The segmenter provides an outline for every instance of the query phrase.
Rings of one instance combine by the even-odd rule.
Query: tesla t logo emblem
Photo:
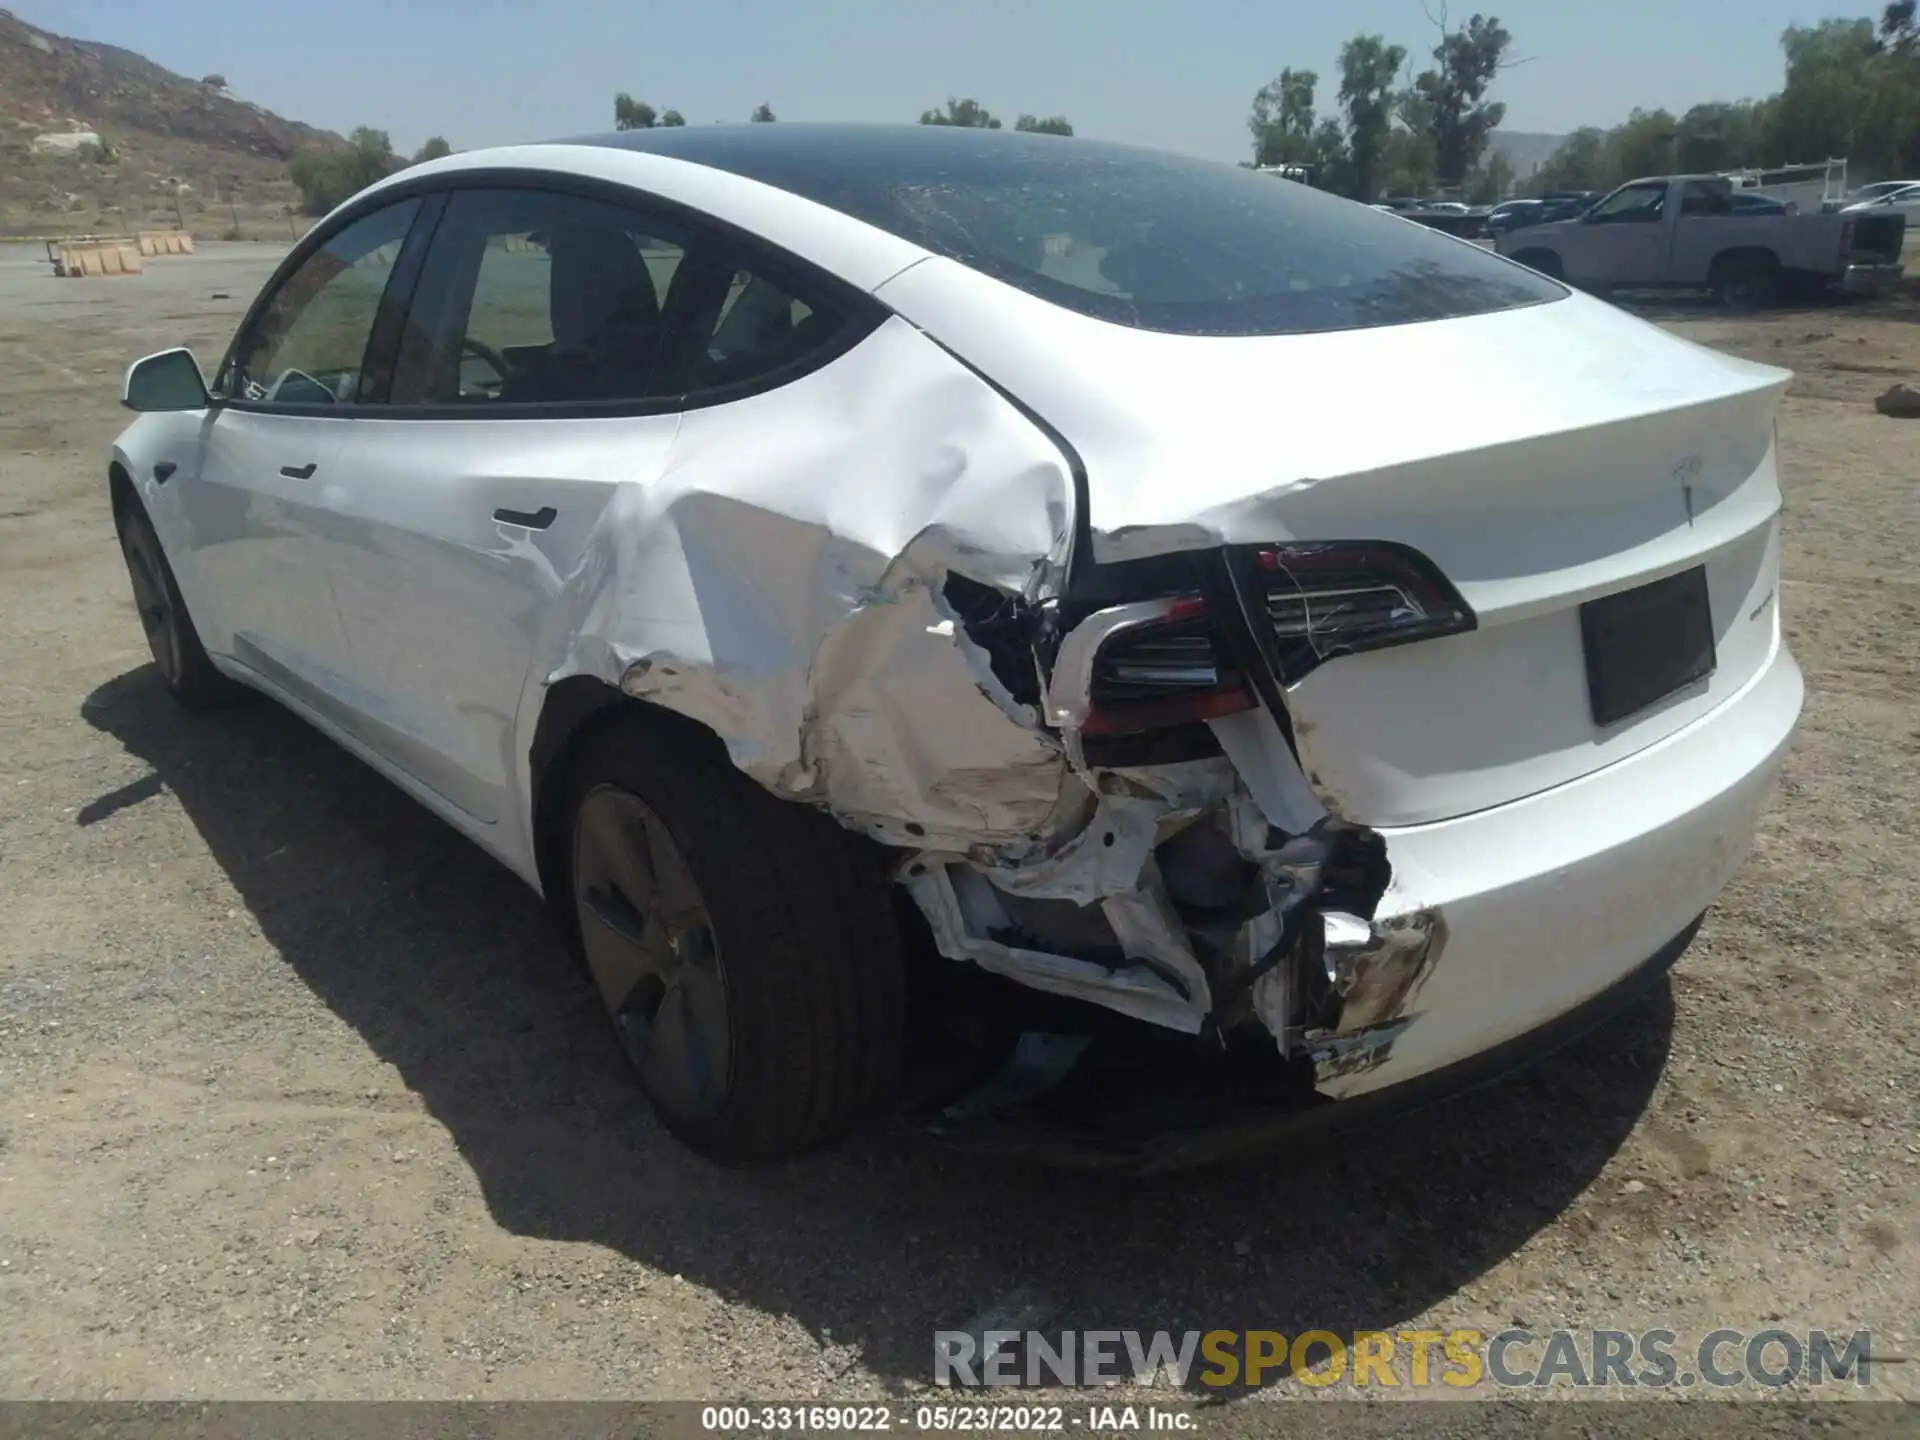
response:
[[[1695,513],[1692,482],[1698,477],[1703,468],[1703,461],[1699,455],[1689,455],[1673,468],[1672,477],[1680,486],[1690,528],[1694,525]]]

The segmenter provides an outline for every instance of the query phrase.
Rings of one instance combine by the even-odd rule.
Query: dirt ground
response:
[[[1128,1185],[954,1159],[895,1127],[786,1168],[726,1173],[674,1145],[640,1105],[592,997],[551,938],[533,894],[370,772],[270,704],[199,719],[172,710],[149,666],[104,499],[121,367],[133,356],[184,341],[211,358],[278,255],[268,247],[212,246],[129,279],[55,282],[27,249],[0,251],[0,898],[0,1394],[11,1397],[847,1397],[916,1392],[931,1376],[932,1332],[990,1321],[1057,1329],[1583,1327],[1873,1329],[1879,1354],[1908,1354],[1920,1332],[1920,1054],[1913,966],[1920,951],[1920,425],[1873,414],[1870,397],[1897,377],[1920,383],[1920,305],[1911,300],[1730,321],[1682,307],[1658,317],[1689,337],[1798,370],[1780,425],[1787,495],[1784,596],[1790,639],[1811,685],[1802,731],[1752,858],[1656,998],[1532,1072],[1339,1149]],[[1875,1392],[1920,1396],[1920,1365],[1882,1365]]]

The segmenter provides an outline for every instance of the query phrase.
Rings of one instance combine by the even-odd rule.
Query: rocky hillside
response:
[[[33,27],[0,8],[0,233],[45,233],[139,227],[184,219],[196,233],[217,235],[231,229],[271,233],[297,197],[287,177],[288,161],[304,150],[341,146],[340,136],[284,119],[233,96],[220,76],[188,79],[118,46],[64,38]],[[95,133],[105,145],[72,145],[57,138],[79,130]]]

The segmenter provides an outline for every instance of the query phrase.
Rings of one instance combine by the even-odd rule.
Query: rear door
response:
[[[493,823],[509,812],[525,757],[519,717],[535,713],[543,682],[614,580],[642,573],[661,479],[686,408],[723,409],[726,399],[776,382],[797,357],[832,338],[832,314],[805,304],[724,238],[653,210],[639,197],[505,187],[454,191],[438,224],[399,349],[391,403],[373,423],[357,427],[340,464],[348,524],[338,531],[329,556],[370,739],[423,783],[476,820]],[[660,615],[660,625],[698,624],[698,616]]]
[[[453,191],[447,199],[397,344],[393,390],[378,418],[357,428],[336,459],[341,524],[328,547],[329,566],[352,653],[351,680],[361,737],[462,813],[489,824],[502,815],[514,772],[514,728],[533,658],[550,628],[568,623],[555,604],[575,579],[617,486],[650,483],[662,470],[677,426],[677,404],[651,388],[664,296],[684,256],[685,234],[676,225],[604,202],[550,191],[488,187]]]
[[[365,363],[376,318],[402,264],[419,201],[406,199],[361,217],[327,237],[262,299],[243,328],[216,386],[221,398],[203,425],[198,465],[172,484],[188,541],[180,549],[189,571],[184,577],[212,647],[230,655],[286,692],[337,720],[342,679],[348,667],[344,632],[330,586],[325,554],[339,478],[335,462],[343,436],[365,411],[373,380]]]

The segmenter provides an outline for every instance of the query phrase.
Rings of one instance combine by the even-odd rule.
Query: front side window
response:
[[[1593,223],[1649,223],[1659,220],[1663,210],[1668,188],[1664,181],[1648,184],[1626,186],[1601,201],[1588,212],[1587,219]]]
[[[237,346],[229,386],[232,398],[292,406],[325,408],[358,404],[369,398],[369,379],[363,367],[375,319],[420,202],[408,200],[367,215],[342,229],[307,257],[267,300]]]

